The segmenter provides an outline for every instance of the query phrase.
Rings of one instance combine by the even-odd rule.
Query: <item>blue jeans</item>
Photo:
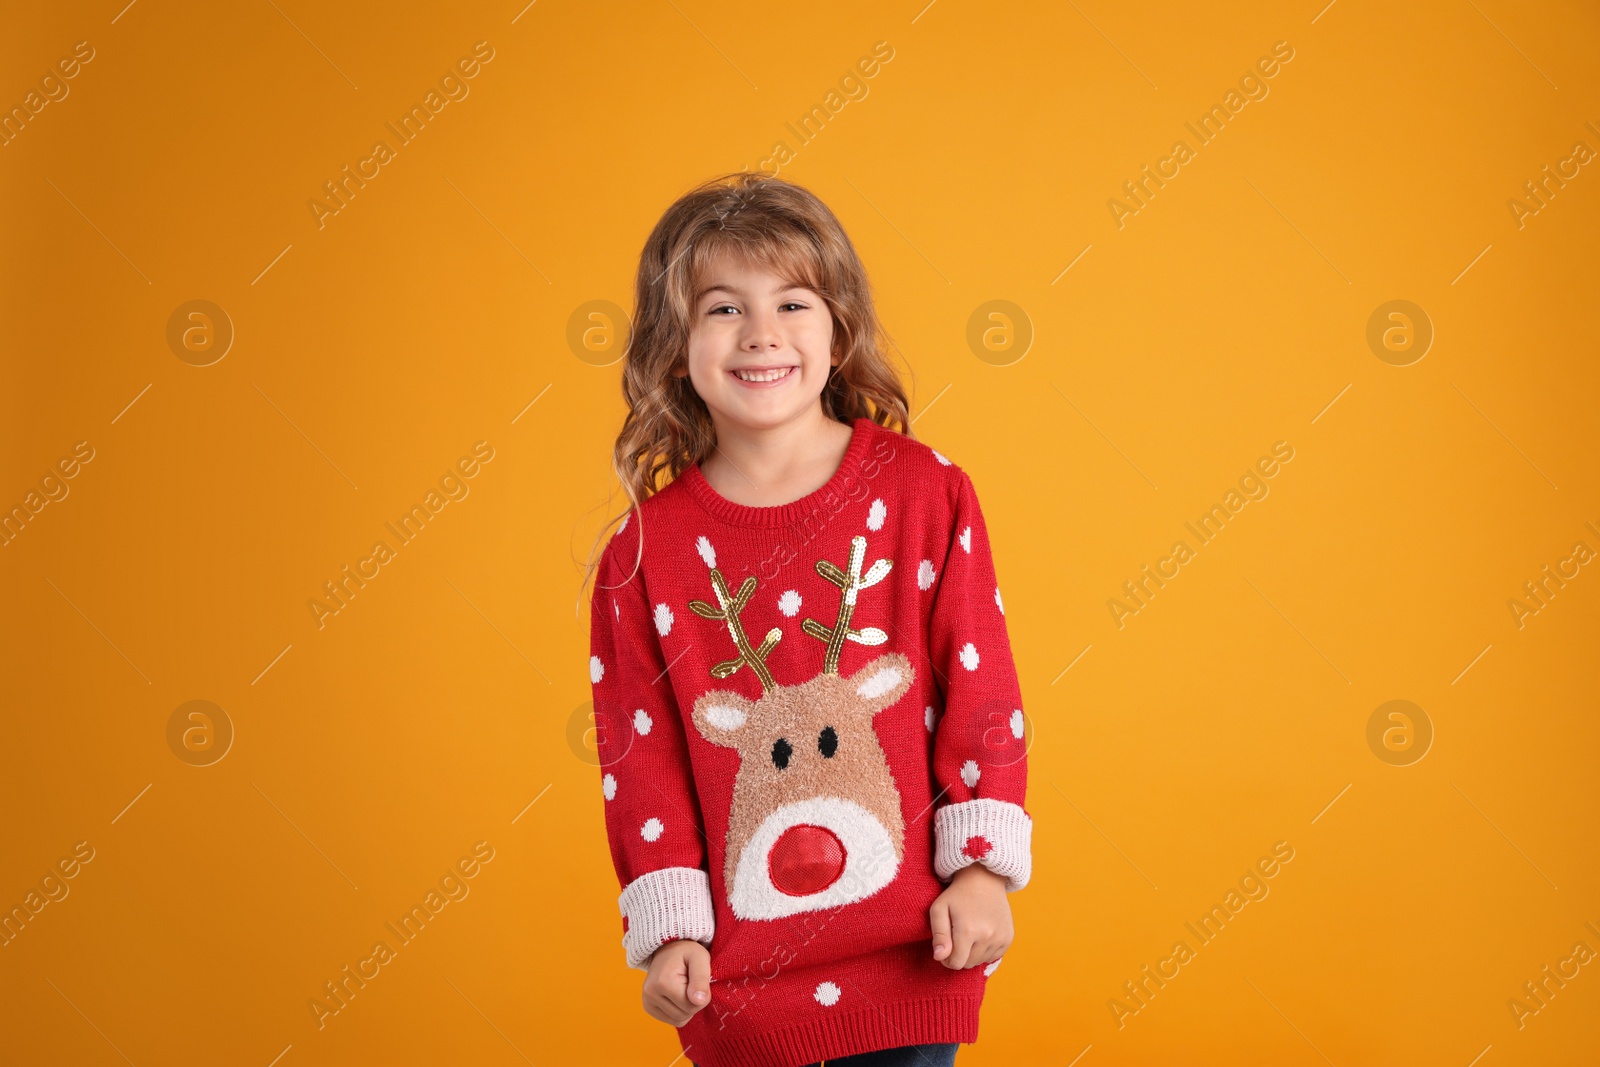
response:
[[[806,1067],[953,1067],[958,1047],[956,1043],[919,1044],[879,1050],[826,1060]]]

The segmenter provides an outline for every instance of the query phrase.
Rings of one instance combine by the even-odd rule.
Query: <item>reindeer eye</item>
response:
[[[792,747],[786,739],[780,738],[773,745],[772,758],[774,763],[779,770],[786,769],[792,754]]]
[[[823,728],[819,736],[819,750],[824,757],[830,758],[835,754],[838,744],[837,735],[833,727],[828,726]]]

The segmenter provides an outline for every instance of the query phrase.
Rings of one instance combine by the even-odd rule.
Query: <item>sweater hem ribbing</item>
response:
[[[977,1040],[982,995],[962,997],[953,996],[913,999],[879,1005],[789,1028],[754,1033],[742,1038],[724,1039],[702,1046],[683,1041],[686,1057],[697,1067],[800,1067],[823,1060],[880,1049],[931,1043],[973,1043]]]

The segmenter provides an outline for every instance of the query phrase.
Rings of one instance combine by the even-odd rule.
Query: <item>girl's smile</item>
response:
[[[792,372],[798,368],[796,364],[757,367],[737,368],[728,372],[748,388],[772,388],[793,378]]]

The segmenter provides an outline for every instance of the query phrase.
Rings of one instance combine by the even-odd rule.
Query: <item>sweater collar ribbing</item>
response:
[[[842,495],[842,489],[851,478],[858,477],[860,464],[867,454],[878,427],[870,418],[858,417],[852,423],[852,436],[840,466],[820,488],[790,503],[760,507],[738,504],[722,496],[706,481],[698,462],[686,468],[679,478],[684,487],[705,510],[718,520],[733,525],[752,527],[791,527],[799,524],[832,498]]]

